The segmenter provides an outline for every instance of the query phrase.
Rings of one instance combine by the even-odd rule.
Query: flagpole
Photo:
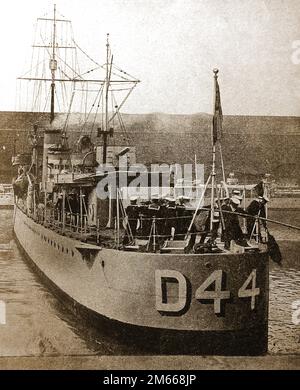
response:
[[[213,228],[214,207],[214,200],[215,180],[216,173],[215,170],[216,150],[216,140],[214,134],[214,122],[213,120],[212,129],[212,163],[211,184],[211,207],[210,228],[211,233]],[[214,74],[214,104],[214,116],[215,114],[216,102],[217,86],[218,72],[219,72],[218,68],[213,70]]]

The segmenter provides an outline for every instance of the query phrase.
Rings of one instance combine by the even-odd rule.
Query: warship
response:
[[[115,65],[108,35],[106,45],[106,60],[104,66],[93,61],[94,67],[104,71],[104,78],[92,77],[93,71],[80,72],[73,63],[67,64],[68,53],[81,50],[73,38],[68,43],[57,36],[61,24],[66,32],[71,22],[58,14],[55,5],[53,14],[37,19],[49,27],[51,37],[34,43],[34,50],[44,50],[45,55],[33,72],[23,75],[19,80],[31,82],[35,89],[33,99],[36,104],[35,94],[44,94],[46,111],[49,104],[49,124],[36,123],[30,131],[31,154],[21,153],[13,158],[13,164],[18,171],[14,184],[14,234],[19,245],[32,267],[64,305],[92,326],[115,338],[148,352],[186,354],[257,355],[267,353],[269,284],[269,256],[266,241],[261,234],[252,235],[245,244],[232,240],[224,242],[224,220],[231,212],[222,207],[234,191],[238,190],[245,202],[247,191],[254,188],[218,182],[216,172],[216,155],[222,124],[222,114],[217,70],[214,70],[215,102],[212,120],[212,170],[205,184],[194,179],[190,184],[174,181],[167,189],[159,184],[154,189],[151,184],[142,191],[134,192],[132,183],[141,175],[137,168],[135,145],[109,145],[114,135],[114,119],[124,128],[120,110],[139,81]],[[97,111],[92,121],[89,110],[84,113],[85,120],[80,123],[80,131],[75,132],[71,120],[75,94],[79,89],[85,96],[93,89],[92,105]],[[59,91],[65,92],[70,89],[67,112],[62,123],[57,122],[56,99]],[[120,103],[116,99],[117,92],[125,93]],[[193,196],[181,191],[193,188]],[[107,190],[107,197],[102,196],[101,188]],[[95,128],[96,136],[93,140],[91,135]],[[125,175],[126,186],[120,178]],[[208,198],[210,206],[203,206]],[[148,179],[152,171],[145,173]]]

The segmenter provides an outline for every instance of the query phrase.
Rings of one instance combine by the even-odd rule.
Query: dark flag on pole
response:
[[[222,127],[223,117],[221,104],[220,91],[217,77],[218,71],[219,70],[214,70],[215,76],[215,103],[213,119],[213,144],[214,144],[219,140],[221,139],[222,133]]]

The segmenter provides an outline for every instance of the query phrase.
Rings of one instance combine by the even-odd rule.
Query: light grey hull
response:
[[[63,300],[76,307],[90,313],[93,318],[99,316],[109,323],[129,329],[135,334],[156,334],[159,339],[182,336],[182,341],[188,333],[194,339],[197,335],[205,341],[208,334],[221,336],[218,346],[223,339],[225,353],[232,342],[241,338],[245,344],[243,350],[247,354],[253,350],[252,341],[259,339],[259,344],[253,354],[265,352],[267,347],[268,295],[268,256],[266,252],[237,255],[208,254],[204,255],[180,255],[128,252],[91,246],[69,237],[63,236],[35,222],[16,207],[14,218],[14,231],[19,244],[36,268],[39,274],[45,277],[53,289],[58,291]]]

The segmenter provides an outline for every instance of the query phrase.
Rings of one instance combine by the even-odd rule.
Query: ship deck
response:
[[[122,238],[125,234],[125,229],[120,227],[118,233],[116,228],[101,227],[94,225],[88,225],[86,216],[81,222],[78,215],[69,216],[65,221],[55,218],[50,213],[47,219],[36,212],[36,216],[28,214],[22,205],[17,204],[17,207],[35,222],[63,236],[68,237],[86,243],[112,249],[119,249],[127,251],[152,252],[158,252],[166,254],[185,254],[185,248],[188,243],[182,236],[177,239],[167,239],[162,246],[158,242],[155,250],[149,250],[148,246],[151,239],[139,236],[136,236],[134,243],[127,245],[122,245]],[[238,245],[234,245],[230,250],[225,249],[224,244],[219,237],[216,241],[216,246],[213,251],[206,253],[217,255],[217,254],[228,255],[235,253],[241,253],[241,251],[255,251],[257,252],[266,250],[266,245],[253,242],[248,247],[244,248]],[[201,236],[204,232],[199,232],[196,236],[196,244],[200,241]],[[157,235],[156,238],[162,237]],[[189,255],[194,254],[190,252]]]

